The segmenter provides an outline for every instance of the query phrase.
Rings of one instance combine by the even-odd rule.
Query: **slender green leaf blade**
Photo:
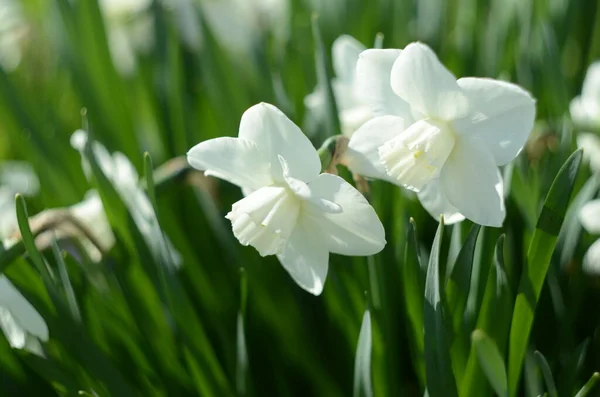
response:
[[[371,319],[369,310],[366,310],[364,314],[360,330],[355,360],[354,374],[353,397],[373,397],[373,391],[371,377],[371,360],[372,342]]]
[[[551,369],[546,359],[543,354],[538,351],[534,351],[534,356],[540,368],[545,382],[549,397],[558,397],[556,385],[552,374]]]
[[[472,335],[472,343],[478,359],[478,361],[494,390],[497,395],[501,397],[506,397],[508,394],[508,382],[503,358],[494,341],[481,330],[475,330]]]
[[[424,317],[424,340],[427,381],[427,390],[432,397],[444,396],[453,397],[458,395],[450,358],[448,335],[443,316],[442,301],[443,292],[440,283],[440,254],[444,224],[441,218],[434,240],[431,252],[427,274],[425,288]]]
[[[516,397],[525,354],[533,321],[535,307],[541,291],[560,229],[562,225],[582,157],[582,150],[580,149],[572,154],[558,172],[547,196],[536,226],[527,254],[527,259],[522,275],[512,320],[510,333],[509,356],[509,386],[510,396]]]

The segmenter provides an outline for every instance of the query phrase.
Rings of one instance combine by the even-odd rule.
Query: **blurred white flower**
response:
[[[91,260],[97,262],[101,260],[102,254],[107,252],[114,246],[115,238],[103,208],[101,198],[95,190],[89,190],[86,195],[84,200],[67,208],[55,208],[47,209],[33,216],[28,220],[32,229],[40,231],[36,238],[36,244],[41,247],[48,247],[54,239],[59,240],[66,238],[75,238],[80,242]],[[16,227],[13,234],[17,232]]]
[[[581,95],[574,98],[570,104],[570,113],[573,120],[577,125],[585,127],[600,127],[600,60],[593,63],[589,66],[583,83]]]
[[[0,276],[0,327],[12,348],[31,350],[37,353],[37,347],[35,342],[29,340],[31,336],[38,338],[43,341],[47,341],[49,337],[49,332],[46,323],[37,311],[13,285],[5,276]]]
[[[139,177],[133,165],[123,153],[115,152],[111,155],[105,147],[97,142],[93,142],[92,149],[100,168],[107,178],[112,182],[113,186],[123,201],[132,217],[138,229],[145,238],[150,249],[155,250],[163,249],[171,255],[173,263],[178,267],[181,263],[181,257],[168,238],[163,239],[161,230],[153,208],[146,194],[139,185]],[[71,136],[71,145],[81,153],[83,170],[89,178],[91,174],[90,166],[84,153],[88,137],[87,132],[79,129]],[[99,216],[97,212],[98,206],[97,201],[76,207],[76,211],[85,216],[89,222]],[[112,234],[109,228],[104,228],[106,235],[101,237],[102,241],[109,241],[108,231]],[[166,241],[167,246],[162,248],[163,240]],[[156,251],[157,257],[160,251]]]
[[[332,81],[332,87],[343,135],[349,137],[363,124],[373,116],[370,106],[361,100],[356,91],[356,66],[360,53],[365,50],[365,46],[349,35],[342,35],[335,40],[332,46],[332,59],[335,76]],[[315,118],[322,119],[325,113],[326,94],[323,87],[317,87],[314,92],[305,97],[304,104]]]
[[[0,64],[5,70],[10,71],[14,70],[19,64],[21,60],[23,50],[22,45],[28,30],[28,26],[21,9],[21,5],[19,1],[11,0],[0,0]]]
[[[589,161],[590,167],[593,172],[600,172],[600,138],[598,135],[591,133],[581,133],[577,135],[577,146],[584,149],[583,154],[585,160]]]
[[[7,240],[12,233],[16,230],[17,226],[15,195],[19,193],[25,196],[33,196],[37,194],[39,190],[39,181],[35,172],[30,164],[24,162],[14,161],[6,161],[0,163],[0,242]]]
[[[590,234],[600,235],[600,199],[596,199],[585,204],[581,209],[579,213],[579,218],[582,225]],[[600,239],[598,239],[590,246],[583,259],[582,270],[587,273],[598,276],[600,273]]]
[[[244,245],[252,245],[262,256],[276,255],[283,266],[299,286],[316,296],[322,292],[328,270],[329,252],[346,255],[372,255],[382,250],[385,244],[384,229],[374,210],[360,193],[342,178],[329,174],[320,174],[321,164],[315,149],[300,129],[277,108],[269,104],[261,103],[250,108],[242,116],[238,138],[225,137],[208,140],[197,145],[188,152],[188,161],[190,165],[210,175],[223,179],[241,187],[246,197],[235,203],[226,217],[231,221],[234,235]]]
[[[200,4],[205,18],[217,41],[232,52],[240,54],[247,54],[253,47],[258,39],[266,33],[272,33],[277,41],[284,42],[289,36],[290,0],[202,0]]]
[[[135,70],[136,64],[136,49],[146,49],[151,45],[153,24],[150,16],[144,13],[152,3],[152,0],[100,0],[99,5],[104,19],[109,47],[113,63],[119,72],[125,75],[129,75]]]
[[[367,177],[384,179],[418,192],[421,203],[435,218],[444,213],[447,223],[458,222],[464,217],[485,226],[501,226],[505,217],[502,179],[498,167],[511,161],[522,149],[533,126],[535,115],[535,102],[528,92],[513,84],[485,78],[462,78],[458,80],[443,66],[430,48],[422,43],[412,43],[403,50],[367,50],[361,54],[357,67],[357,80],[361,94],[378,117],[365,123],[351,138],[346,156],[346,163],[352,171]]]

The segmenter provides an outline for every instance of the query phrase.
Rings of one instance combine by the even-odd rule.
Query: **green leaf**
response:
[[[471,282],[471,274],[475,251],[475,247],[481,226],[477,225],[473,225],[466,240],[461,248],[455,261],[447,267],[447,278],[445,290],[447,312],[451,321],[453,336],[453,340],[451,346],[451,355],[456,378],[461,379],[463,374],[467,359],[469,346],[469,331],[465,329],[464,320],[464,313],[467,302],[469,290]]]
[[[444,225],[442,216],[433,243],[428,266],[425,288],[424,317],[424,344],[427,379],[427,389],[431,397],[445,396],[454,397],[458,395],[450,358],[448,337],[449,333],[445,327],[442,297],[444,293],[440,284],[440,254]]]
[[[496,244],[494,259],[494,265],[490,267],[489,272],[485,286],[485,290],[477,321],[476,327],[492,339],[500,352],[505,351],[510,322],[512,305],[512,295],[505,269],[503,255],[504,235],[500,235]],[[483,378],[482,368],[478,363],[477,351],[471,349],[464,374],[460,384],[460,395],[466,397],[475,397],[488,394],[488,387]]]
[[[493,340],[489,337],[481,330],[475,330],[472,335],[472,346],[476,353],[480,365],[497,395],[501,397],[508,397],[508,382],[503,358],[496,345]]]
[[[549,365],[546,359],[543,354],[536,350],[534,353],[534,356],[540,368],[545,382],[549,397],[558,397],[556,385]]]
[[[591,391],[596,387],[600,380],[600,373],[596,372],[595,372],[588,381],[579,391],[576,395],[575,397],[585,397],[592,396]]]
[[[373,391],[371,377],[371,360],[372,342],[371,319],[369,310],[366,310],[364,314],[359,334],[355,360],[354,371],[353,397],[373,397]]]
[[[412,356],[412,361],[421,381],[425,382],[424,341],[423,329],[424,325],[423,313],[424,301],[424,280],[422,276],[417,238],[416,225],[414,219],[410,218],[405,240],[404,249],[404,259],[401,267],[402,279],[402,284],[405,297],[405,309],[408,317],[410,345]]]
[[[325,104],[326,126],[326,137],[338,135],[341,131],[337,108],[331,82],[331,75],[329,71],[327,53],[321,35],[319,24],[319,17],[315,14],[312,18],[312,28],[315,51],[315,63],[319,88],[325,91]]]
[[[522,274],[511,325],[510,336],[508,369],[510,397],[517,395],[520,376],[534,316],[535,309],[546,275],[557,239],[567,208],[575,180],[582,158],[582,150],[578,149],[570,156],[559,171],[546,198],[528,249],[527,258]]]

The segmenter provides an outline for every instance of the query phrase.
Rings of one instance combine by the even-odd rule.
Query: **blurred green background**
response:
[[[319,67],[331,76],[330,45],[340,34],[350,34],[369,48],[381,32],[384,48],[402,48],[415,39],[428,43],[454,75],[500,78],[521,84],[537,98],[537,124],[526,150],[505,171],[508,214],[503,229],[484,229],[479,234],[464,321],[467,336],[478,320],[497,238],[505,232],[504,259],[513,296],[543,200],[561,165],[574,149],[574,128],[568,115],[569,101],[579,93],[587,65],[600,57],[600,2],[591,0],[451,0],[445,1],[355,0],[103,0],[0,0],[0,159],[31,162],[40,180],[39,194],[26,199],[29,214],[79,203],[92,185],[100,191],[118,242],[99,264],[78,261],[73,255],[42,251],[51,268],[67,267],[68,277],[56,283],[60,295],[71,286],[81,317],[71,316],[58,306],[30,256],[1,255],[0,267],[46,319],[51,338],[44,346],[45,358],[11,347],[0,338],[0,394],[8,396],[84,395],[347,396],[353,394],[354,359],[363,312],[370,306],[373,323],[372,377],[375,396],[422,396],[425,389],[423,341],[415,330],[422,321],[424,274],[437,224],[412,197],[381,181],[371,183],[371,200],[385,226],[388,244],[383,252],[370,259],[333,256],[323,296],[313,297],[296,286],[274,257],[261,258],[253,248],[238,245],[224,216],[241,194],[238,188],[191,171],[178,158],[198,142],[220,136],[236,136],[241,114],[256,102],[272,102],[304,129],[318,148],[332,129],[309,118],[303,100],[317,85]],[[546,389],[542,370],[535,363],[532,350],[539,350],[548,360],[560,396],[574,395],[600,366],[599,312],[600,282],[580,271],[581,258],[594,237],[583,234],[571,210],[566,219],[536,312],[519,395],[538,396]],[[80,154],[69,145],[72,132],[87,125],[96,140],[112,151],[122,151],[144,176],[144,152],[150,153],[154,166],[159,224],[183,259],[181,269],[161,277],[162,262],[139,236],[108,182],[97,175],[91,185],[82,170]],[[472,225],[446,226],[441,256],[453,262]],[[578,192],[591,173],[582,167],[574,184]],[[315,37],[312,19],[316,12],[321,38]],[[586,190],[587,199],[596,196],[596,183]],[[492,395],[486,383],[476,395]],[[417,234],[413,235],[409,217],[415,218]],[[321,49],[326,55],[325,63],[318,62]],[[244,318],[243,331],[238,324],[238,314]],[[502,308],[490,306],[487,316]]]

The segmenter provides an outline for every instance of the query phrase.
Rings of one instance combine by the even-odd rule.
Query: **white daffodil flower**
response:
[[[322,292],[328,270],[329,252],[345,255],[373,255],[382,250],[386,242],[384,229],[374,210],[360,193],[342,178],[331,174],[320,174],[321,166],[317,152],[301,130],[278,109],[272,105],[261,103],[250,108],[242,116],[238,138],[225,137],[208,140],[197,145],[188,152],[188,162],[195,168],[239,186],[243,189],[245,197],[233,205],[232,209],[225,217],[231,221],[234,235],[244,245],[252,245],[262,256],[276,255],[283,266],[299,286],[316,296]]]
[[[42,341],[47,341],[49,337],[49,333],[48,328],[44,320],[36,310],[5,276],[0,276],[0,327],[12,348],[25,349],[39,354],[38,342],[29,339],[32,337],[38,338]]]
[[[17,193],[27,196],[35,196],[39,190],[39,181],[37,176],[31,165],[25,162],[13,161],[0,162],[0,242],[8,240],[11,234],[18,228],[17,223],[15,197]]]
[[[97,142],[93,142],[92,149],[99,166],[104,174],[112,183],[115,189],[123,201],[132,217],[138,229],[145,238],[150,249],[160,249],[163,239],[154,210],[147,196],[140,186],[138,174],[133,165],[123,153],[116,152],[111,155],[106,148]],[[91,173],[89,164],[85,156],[84,151],[88,136],[86,131],[78,130],[71,136],[71,145],[81,153],[84,172],[89,178]],[[97,202],[92,202],[75,209],[85,215],[89,220],[97,218]],[[178,267],[181,263],[181,256],[175,249],[169,239],[166,238],[167,247],[163,247],[172,257],[173,263]],[[110,228],[104,228],[106,232],[101,241],[109,241],[108,231],[112,235]]]
[[[362,101],[356,90],[356,66],[360,53],[366,49],[364,45],[349,35],[342,35],[335,40],[332,46],[332,56],[333,68],[336,76],[332,81],[332,88],[343,135],[349,137],[362,125],[373,116],[370,106]],[[318,118],[322,119],[324,117],[326,94],[323,87],[317,87],[314,92],[305,97],[304,103],[308,110]]]
[[[590,168],[592,171],[597,173],[600,172],[600,138],[597,134],[589,133],[579,133],[576,138],[578,147],[582,148],[584,149],[583,154],[585,160],[589,162]]]
[[[486,78],[462,78],[457,80],[441,63],[429,47],[420,43],[412,43],[404,49],[367,50],[361,54],[357,66],[357,79],[362,96],[371,106],[377,117],[364,124],[352,137],[349,143],[346,162],[352,171],[367,177],[384,179],[417,192],[422,205],[436,218],[443,214],[447,223],[457,222],[465,217],[481,225],[500,227],[505,217],[503,182],[498,167],[511,161],[522,149],[533,126],[535,115],[535,102],[529,93],[514,84]]]
[[[591,234],[600,235],[600,199],[596,199],[585,204],[581,209],[579,213],[579,219],[585,230]],[[583,259],[582,269],[585,273],[600,276],[600,239],[598,239],[590,246]]]
[[[570,104],[570,113],[573,120],[577,125],[585,127],[600,127],[600,60],[593,63],[589,66],[583,83],[581,95],[574,98]]]

